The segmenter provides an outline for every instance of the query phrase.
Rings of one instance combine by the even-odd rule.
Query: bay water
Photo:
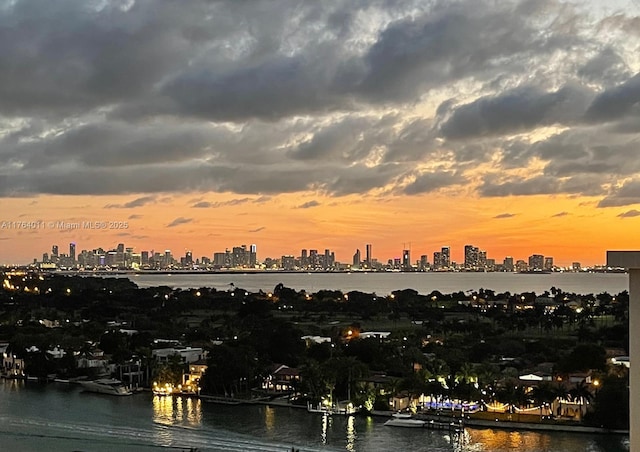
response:
[[[409,429],[384,426],[385,418],[358,416],[338,416],[328,417],[301,409],[260,405],[233,406],[208,403],[197,399],[162,397],[141,393],[126,398],[82,392],[79,386],[56,383],[43,384],[3,379],[0,383],[0,451],[46,451],[51,452],[74,451],[187,451],[196,449],[200,452],[219,451],[335,451],[498,452],[617,452],[629,450],[628,436],[572,433],[511,431],[467,428],[460,434],[422,429]]]
[[[554,287],[566,292],[583,294],[608,292],[613,295],[628,289],[628,275],[624,273],[557,272],[546,274],[530,274],[487,272],[435,272],[413,273],[384,272],[368,273],[363,272],[339,273],[304,273],[264,272],[254,273],[231,272],[221,273],[186,274],[182,273],[164,274],[145,273],[125,275],[140,287],[150,287],[162,285],[185,289],[191,288],[212,287],[222,291],[232,288],[241,288],[250,292],[265,291],[272,291],[277,284],[281,283],[290,288],[315,292],[323,289],[349,291],[359,291],[381,295],[386,295],[395,290],[410,289],[416,290],[421,294],[428,294],[435,290],[445,293],[477,291],[481,288],[493,290],[497,293],[508,291],[512,293],[534,292],[540,294]]]

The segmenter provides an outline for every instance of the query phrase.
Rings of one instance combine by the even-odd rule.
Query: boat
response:
[[[104,378],[91,381],[81,381],[80,384],[85,391],[89,392],[112,395],[119,396],[125,396],[132,395],[132,391],[125,387],[123,383],[119,380],[111,378]]]
[[[387,426],[400,427],[421,428],[425,426],[426,422],[418,419],[414,419],[411,414],[405,413],[394,413],[392,418],[383,424]]]
[[[427,420],[417,419],[408,413],[395,413],[390,420],[386,421],[383,425],[397,427],[422,428],[426,428],[436,430],[447,430],[456,432],[460,432],[464,427],[462,423],[456,424],[457,423],[441,420],[432,420],[434,419]]]

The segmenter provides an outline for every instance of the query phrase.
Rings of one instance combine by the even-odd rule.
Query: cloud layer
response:
[[[640,128],[640,71],[638,17],[631,10],[601,15],[588,3],[573,6],[558,0],[511,0],[497,3],[483,0],[389,2],[385,0],[323,1],[199,1],[145,0],[98,2],[63,0],[53,2],[0,0],[0,68],[0,100],[0,196],[107,194],[137,194],[132,202],[111,208],[133,208],[156,202],[155,194],[167,192],[231,192],[241,195],[224,206],[252,202],[260,196],[305,192],[334,196],[354,194],[413,196],[461,188],[484,197],[560,194],[594,196],[602,208],[640,203],[640,161],[637,157]],[[222,203],[201,198],[191,204],[196,208],[220,208]]]

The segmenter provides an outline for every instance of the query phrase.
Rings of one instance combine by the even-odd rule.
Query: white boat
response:
[[[422,420],[412,418],[412,415],[408,413],[395,413],[390,420],[387,421],[383,424],[387,426],[402,427],[407,427],[420,428],[425,426],[426,422]]]
[[[91,381],[85,381],[79,382],[85,391],[103,394],[122,396],[127,396],[132,394],[132,391],[126,388],[123,383],[119,380],[111,378],[105,378]]]
[[[420,428],[425,427],[426,422],[422,420],[407,418],[394,418],[385,422],[384,425],[388,426],[399,427],[405,427]]]

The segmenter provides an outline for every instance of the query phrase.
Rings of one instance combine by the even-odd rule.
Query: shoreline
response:
[[[629,430],[608,429],[583,425],[577,425],[523,422],[517,421],[493,421],[473,418],[468,416],[464,419],[459,416],[452,416],[427,412],[414,415],[417,420],[454,422],[459,423],[463,420],[461,427],[497,429],[516,431],[537,431],[598,434],[629,436]],[[174,394],[170,397],[189,397],[198,398],[204,402],[238,406],[243,405],[263,405],[272,407],[289,408],[308,411],[305,405],[296,405],[282,401],[272,400],[251,400],[191,394]],[[380,411],[374,410],[368,413],[358,412],[351,415],[358,416],[369,415],[367,416],[388,418],[393,417],[394,411]],[[345,414],[335,414],[331,416],[345,416]],[[308,414],[320,414],[311,412]]]

